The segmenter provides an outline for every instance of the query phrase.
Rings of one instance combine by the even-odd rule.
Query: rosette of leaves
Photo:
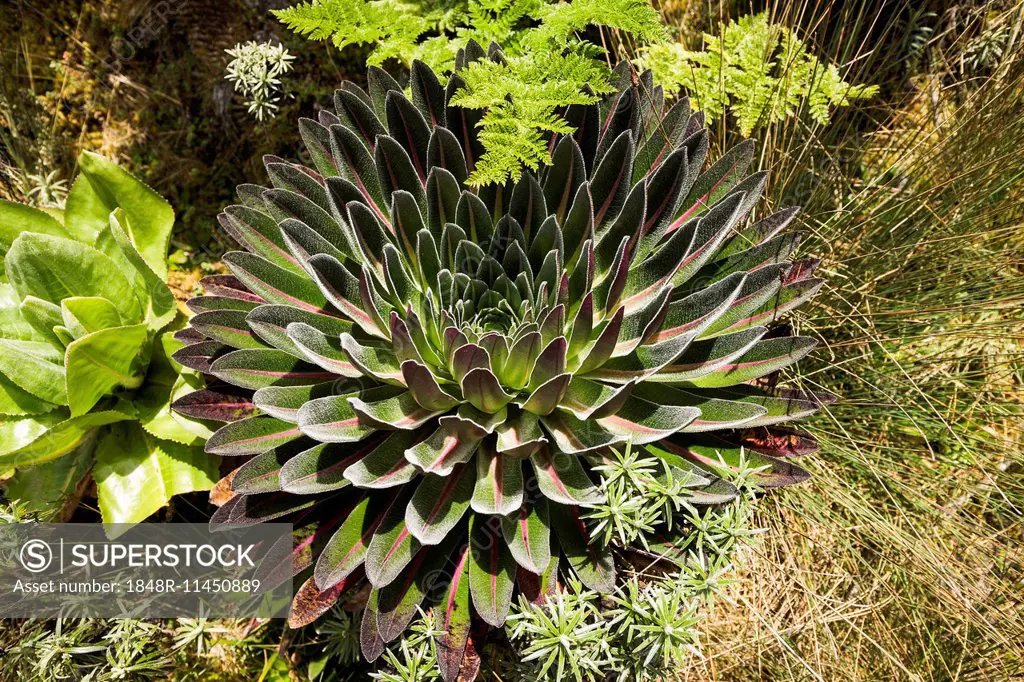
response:
[[[97,155],[85,153],[78,159],[81,172],[62,209],[41,209],[0,201],[0,240],[5,270],[0,287],[0,471],[5,472],[7,497],[28,502],[32,510],[59,519],[59,506],[72,502],[90,472],[97,485],[99,506],[105,523],[138,522],[164,505],[173,494],[209,488],[215,480],[216,464],[197,447],[209,432],[201,425],[170,412],[172,391],[191,391],[168,358],[177,343],[163,331],[175,324],[177,305],[166,283],[166,251],[175,214],[163,198],[117,165]]]
[[[593,541],[583,512],[604,499],[592,466],[626,444],[662,459],[693,505],[719,504],[737,493],[721,476],[744,456],[758,460],[760,485],[779,486],[807,477],[788,457],[815,449],[807,434],[775,425],[816,411],[821,398],[761,381],[809,353],[814,341],[773,328],[779,316],[811,297],[820,286],[812,260],[789,260],[799,239],[786,231],[795,209],[747,222],[766,180],[762,172],[745,177],[754,145],[738,145],[704,170],[709,145],[702,118],[683,100],[667,107],[649,75],[618,66],[619,88],[601,103],[570,107],[563,113],[575,131],[549,139],[553,164],[539,175],[527,173],[513,183],[472,188],[465,183],[480,155],[476,111],[451,105],[460,72],[443,84],[425,64],[415,63],[407,92],[383,70],[370,67],[368,93],[347,82],[335,95],[335,108],[299,125],[315,169],[268,156],[271,189],[247,184],[220,217],[224,229],[245,248],[223,258],[233,274],[206,278],[178,361],[210,376],[213,384],[174,403],[189,417],[227,421],[207,442],[207,452],[247,459],[223,482],[232,492],[213,517],[213,525],[288,520],[303,528],[291,564],[264,570],[267,582],[308,575],[295,600],[291,624],[308,624],[366,578],[372,587],[362,622],[361,647],[370,661],[402,633],[419,608],[437,607],[438,661],[444,679],[473,678],[475,632],[504,623],[514,593],[544,594],[568,573],[600,592],[615,588],[616,559],[611,548]],[[460,68],[486,54],[475,44],[459,55]]]

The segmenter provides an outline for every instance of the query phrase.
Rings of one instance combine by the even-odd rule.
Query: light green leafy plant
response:
[[[33,511],[56,512],[47,506],[67,497],[90,472],[96,481],[103,520],[109,523],[139,521],[160,508],[176,493],[209,488],[215,480],[217,463],[196,447],[208,432],[202,425],[171,413],[168,406],[173,394],[190,389],[169,356],[180,345],[168,331],[181,326],[175,300],[165,282],[167,267],[165,260],[174,214],[168,203],[147,186],[110,161],[87,152],[78,161],[82,172],[67,198],[65,210],[41,209],[0,201],[0,251],[6,268],[0,286],[0,471],[7,472],[6,496],[28,501]]]
[[[580,0],[552,3],[536,0],[458,0],[445,3],[403,2],[395,0],[316,0],[274,12],[288,27],[315,40],[332,39],[334,45],[373,44],[367,63],[376,66],[394,59],[408,66],[418,59],[443,76],[452,73],[456,66],[467,66],[453,83],[453,104],[482,112],[480,140],[485,150],[467,181],[474,186],[516,179],[525,167],[534,171],[550,162],[550,149],[544,144],[551,134],[572,133],[575,129],[559,111],[566,106],[596,103],[599,95],[614,91],[614,76],[601,58],[605,49],[582,38],[580,33],[589,26],[625,32],[641,43],[663,38],[664,32],[657,13],[646,0]],[[474,43],[504,47],[498,60],[481,60],[471,47]],[[469,59],[457,65],[459,50],[466,50]]]
[[[837,66],[828,64],[814,55],[792,30],[770,22],[766,13],[744,16],[722,27],[720,35],[704,34],[705,50],[692,51],[677,43],[659,43],[643,48],[640,63],[654,72],[656,81],[671,95],[685,89],[697,107],[706,113],[709,122],[729,112],[736,120],[743,135],[748,135],[758,126],[779,122],[796,115],[805,105],[812,119],[823,126],[829,122],[832,107],[848,105],[852,100],[869,98],[877,92],[877,85],[853,85],[844,81]]]
[[[227,68],[226,79],[234,84],[234,89],[246,98],[249,112],[259,121],[273,117],[276,113],[283,90],[280,76],[291,70],[294,57],[282,45],[265,42],[250,41],[225,51],[233,58]]]

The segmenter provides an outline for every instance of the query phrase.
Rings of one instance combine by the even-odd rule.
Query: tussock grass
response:
[[[1021,45],[1022,4],[963,6],[954,24],[945,13],[931,16],[909,4],[890,3],[891,16],[859,11],[870,3],[844,3],[841,10],[824,3],[794,2],[775,5],[776,20],[819,31],[822,53],[848,66],[851,82],[881,82],[887,97],[859,114],[844,113],[826,130],[809,125],[800,117],[765,132],[763,167],[773,170],[772,196],[779,205],[802,204],[808,236],[802,251],[822,258],[827,287],[794,324],[821,339],[822,346],[794,379],[810,387],[833,389],[843,398],[810,425],[823,451],[803,463],[813,471],[812,485],[769,497],[760,508],[760,522],[771,529],[723,608],[704,624],[707,656],[682,673],[688,679],[755,680],[1007,680],[1024,677],[1024,317],[1024,50]],[[994,27],[1006,26],[1002,57],[984,68],[965,66],[980,36]],[[927,60],[926,74],[909,78],[898,60],[906,60],[915,30],[924,43],[915,59]]]

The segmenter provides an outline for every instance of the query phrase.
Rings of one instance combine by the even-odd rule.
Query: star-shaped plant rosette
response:
[[[220,224],[245,250],[225,254],[232,274],[207,277],[177,361],[211,376],[210,386],[175,403],[185,416],[228,422],[208,441],[208,452],[243,458],[229,479],[232,493],[213,518],[215,525],[287,520],[303,530],[291,564],[264,576],[277,581],[312,571],[296,596],[292,624],[309,623],[365,578],[372,587],[362,623],[362,651],[371,661],[408,626],[419,608],[433,608],[438,629],[438,658],[445,680],[457,678],[474,623],[502,626],[516,590],[536,597],[572,573],[591,589],[608,592],[616,586],[614,550],[593,538],[584,513],[604,497],[594,467],[628,446],[659,458],[675,481],[683,481],[690,505],[719,505],[737,494],[722,474],[742,461],[763,468],[756,479],[767,488],[807,478],[788,458],[816,449],[810,435],[776,425],[815,412],[828,397],[775,388],[764,380],[809,353],[814,340],[773,331],[774,322],[818,291],[814,260],[790,261],[799,236],[786,231],[797,211],[785,210],[748,224],[766,179],[764,172],[743,177],[754,153],[751,142],[732,148],[702,173],[709,145],[702,117],[683,99],[664,111],[662,91],[623,63],[618,90],[597,102],[571,106],[563,115],[574,130],[551,135],[551,165],[505,186],[472,187],[466,183],[482,150],[476,135],[481,113],[452,103],[462,83],[457,70],[445,86],[426,65],[414,64],[408,95],[384,70],[370,68],[368,93],[347,82],[335,95],[335,109],[299,123],[314,169],[271,156],[265,162],[273,187],[239,186],[239,204],[225,208]],[[458,64],[487,57],[473,44]]]

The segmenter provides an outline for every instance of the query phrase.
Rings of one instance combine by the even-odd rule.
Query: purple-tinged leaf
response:
[[[515,561],[502,536],[499,520],[494,517],[476,514],[471,519],[471,529],[469,583],[473,604],[479,616],[486,622],[495,627],[501,627],[504,623],[510,608],[517,570]]]
[[[470,568],[470,552],[468,544],[456,554],[457,558],[451,581],[438,610],[437,628],[443,633],[437,637],[437,658],[443,679],[447,682],[455,682],[459,674],[470,633],[471,621],[469,574]]]
[[[439,545],[466,513],[470,506],[470,501],[473,496],[476,471],[474,467],[466,464],[457,464],[446,477],[428,473],[422,478],[405,512],[405,521],[408,531],[423,545]]]
[[[171,359],[181,365],[205,374],[210,373],[213,363],[222,356],[231,351],[230,347],[216,341],[203,341],[185,346],[172,354]]]
[[[420,470],[443,476],[449,475],[455,466],[469,461],[476,451],[479,442],[486,434],[470,422],[462,421],[455,417],[445,417],[440,420],[438,429],[425,439],[408,448],[404,455],[405,459]]]
[[[669,450],[684,457],[697,464],[702,468],[720,475],[730,474],[738,471],[742,460],[749,467],[759,468],[764,466],[765,470],[751,475],[751,482],[765,488],[776,488],[804,482],[810,478],[810,473],[788,461],[760,455],[756,452],[738,447],[730,447],[727,442],[715,439],[708,441],[709,445],[699,445],[688,441],[681,435],[668,440]]]
[[[548,442],[540,428],[538,415],[524,411],[511,417],[499,425],[496,430],[498,437],[496,446],[497,452],[501,453],[510,457],[522,459],[528,457],[540,447]]]
[[[327,335],[304,322],[291,322],[286,329],[287,339],[298,352],[301,358],[310,362],[321,368],[331,375],[355,379],[363,378],[363,374],[351,361],[348,355],[343,351],[339,337]]]
[[[563,398],[572,378],[572,374],[561,374],[549,380],[537,388],[522,405],[523,411],[545,417],[558,407]]]
[[[256,255],[238,251],[225,254],[223,259],[236,277],[249,289],[261,297],[265,302],[289,305],[313,312],[322,312],[327,304],[323,294],[309,278],[291,271],[283,269]]]
[[[586,374],[603,366],[611,357],[617,344],[625,312],[624,308],[620,307],[615,313],[603,326],[596,339],[589,348],[576,373],[581,374]]]
[[[260,304],[267,303],[261,297],[249,291],[239,279],[233,275],[211,275],[200,279],[200,286],[207,295],[229,298]]]
[[[768,330],[763,327],[755,327],[745,330],[690,343],[682,353],[677,355],[671,362],[661,365],[657,372],[645,377],[647,381],[677,384],[688,382],[710,374],[736,360],[753,347]],[[675,339],[686,339],[686,334]],[[668,344],[674,341],[662,342]]]
[[[250,311],[245,319],[248,327],[267,343],[272,346],[302,359],[307,357],[289,337],[287,329],[290,323],[301,323],[310,326],[331,338],[337,338],[340,334],[351,330],[352,324],[346,320],[334,316],[315,313],[291,306],[283,305],[261,305]]]
[[[512,400],[514,396],[504,391],[494,374],[488,368],[474,368],[462,379],[461,386],[464,397],[475,408],[483,412],[494,414],[506,406]]]
[[[318,441],[343,443],[356,442],[366,437],[376,430],[376,427],[363,421],[352,408],[346,395],[321,398],[309,401],[298,411],[298,424],[302,433]]]
[[[602,416],[616,412],[630,395],[636,382],[632,381],[619,385],[609,385],[574,375],[571,380],[559,406],[569,411],[577,418],[585,421],[594,415]]]
[[[503,516],[514,513],[522,503],[524,492],[524,483],[521,458],[494,451],[489,447],[482,447],[476,459],[476,484],[472,494],[471,504],[474,511],[481,514],[490,514]]]
[[[315,166],[321,174],[328,177],[340,175],[341,171],[331,152],[330,138],[327,129],[312,119],[306,118],[299,118],[299,125],[300,134]]]
[[[215,296],[207,295],[205,296],[198,296],[190,299],[186,302],[186,306],[195,314],[219,310],[238,310],[247,312],[261,305],[255,302],[221,296]],[[201,339],[195,338],[193,342]]]
[[[211,365],[209,373],[228,383],[245,388],[258,389],[270,386],[297,386],[321,383],[335,379],[335,374],[314,365],[302,361],[282,351],[275,349],[244,349],[231,352],[217,358]]]
[[[341,334],[340,341],[341,349],[350,362],[361,374],[372,377],[382,382],[398,386],[406,386],[402,370],[392,351],[382,345],[363,345],[358,342],[349,333]]]
[[[228,385],[218,385],[214,388],[195,391],[180,398],[172,404],[172,410],[192,419],[231,422],[258,415],[260,410],[251,402],[251,392]]]
[[[427,149],[427,168],[442,168],[450,173],[458,185],[464,185],[468,176],[468,171],[465,158],[459,145],[458,141],[450,131],[442,127],[437,127],[432,130]]]
[[[635,391],[616,412],[596,419],[602,428],[635,444],[644,444],[656,441],[681,429],[692,422],[700,416],[701,410],[696,407],[674,404],[671,400],[654,402],[640,398]],[[658,392],[654,390],[650,393],[655,396]]]
[[[566,369],[567,339],[563,336],[559,336],[551,341],[538,356],[533,366],[528,385],[531,390],[535,390],[539,386],[564,373]]]
[[[297,592],[293,600],[291,613],[288,619],[289,628],[297,629],[313,623],[331,608],[350,585],[345,582],[340,582],[327,589],[322,591],[317,587],[312,578],[308,578]]]
[[[598,231],[606,223],[615,219],[622,207],[631,186],[634,152],[634,142],[631,134],[624,130],[613,142],[590,179],[591,194],[600,202],[594,207],[594,225]]]
[[[354,396],[348,399],[352,408],[360,417],[363,422],[381,428],[412,430],[422,426],[425,422],[441,413],[440,411],[425,409],[418,404],[410,392],[405,391],[395,396],[372,402],[367,402]]]
[[[321,443],[291,458],[282,468],[280,474],[280,484],[282,489],[295,495],[314,495],[343,488],[352,484],[343,474],[348,467],[360,460],[373,450],[379,441],[371,438],[360,442],[358,447],[353,447],[347,444],[329,443]]]
[[[562,453],[582,453],[610,446],[623,441],[620,436],[610,433],[594,420],[580,420],[567,411],[556,410],[550,414],[543,417],[541,422],[546,432],[550,435],[556,449]]]
[[[413,431],[393,431],[367,455],[347,468],[344,473],[344,477],[360,488],[383,489],[405,484],[409,482],[418,475],[419,471],[414,465],[406,460],[405,451],[416,442],[417,436]]]
[[[699,416],[680,428],[681,432],[692,433],[736,428],[745,425],[767,413],[766,408],[755,404],[716,398],[703,393],[697,393],[678,388],[644,382],[634,392],[635,396],[657,404],[682,407],[687,406],[699,409]]]
[[[682,202],[679,214],[668,228],[670,232],[681,226],[692,217],[699,215],[714,205],[735,186],[753,159],[755,146],[752,140],[745,140],[729,150],[706,171],[699,176],[687,196]]]
[[[538,497],[526,503],[522,504],[516,513],[502,518],[503,537],[518,565],[533,574],[538,575],[543,573],[552,561],[550,523],[548,503],[545,497]]]
[[[560,225],[564,225],[572,202],[579,188],[586,179],[586,170],[583,155],[579,146],[572,137],[566,136],[557,143],[551,158],[551,163],[544,182],[544,193],[547,207],[556,217]]]
[[[592,538],[584,520],[581,516],[579,507],[554,504],[550,506],[552,527],[564,553],[575,573],[586,587],[601,593],[611,593],[615,588],[615,565],[610,549],[602,546]]]
[[[278,267],[297,272],[302,272],[295,258],[287,249],[275,220],[264,212],[239,205],[228,206],[217,218],[225,231],[249,252],[261,256]]]
[[[516,389],[521,389],[526,387],[536,361],[542,350],[543,337],[538,331],[532,331],[520,337],[510,348],[508,357],[500,374],[504,384]]]
[[[426,366],[413,360],[407,360],[401,363],[402,374],[411,394],[418,404],[425,409],[432,411],[446,411],[457,405],[458,401],[448,393],[440,388],[436,379]]]
[[[373,588],[370,593],[362,618],[360,630],[360,646],[364,659],[371,663],[382,655],[385,644],[380,634],[377,617],[378,613],[379,589]]]
[[[443,126],[445,122],[445,98],[444,89],[440,83],[434,71],[421,60],[414,59],[410,71],[410,88],[412,95],[412,101],[425,119],[429,127]],[[458,149],[458,155],[463,158],[462,149]]]
[[[426,175],[421,176],[409,154],[397,140],[389,136],[379,136],[374,153],[374,161],[377,169],[379,182],[384,196],[391,196],[395,191],[402,190],[409,192],[415,198],[422,209],[426,209],[427,200],[423,184]]]
[[[335,91],[334,100],[335,108],[340,120],[344,121],[344,128],[357,132],[362,142],[367,149],[372,150],[377,136],[387,131],[372,109],[371,105],[352,91],[339,89]]]
[[[252,399],[254,404],[264,413],[290,423],[297,423],[299,409],[310,400],[339,393],[344,386],[341,382],[325,382],[325,383],[303,386],[275,386],[263,388],[256,391]],[[352,392],[358,390],[353,387]]]
[[[311,442],[307,439],[298,439],[258,454],[236,470],[231,480],[231,490],[246,495],[252,495],[262,493],[279,492],[281,488],[279,477],[281,468],[287,461],[311,447]]]
[[[422,115],[401,91],[389,91],[385,100],[386,119],[390,136],[404,148],[422,184],[426,182],[427,168],[427,149],[430,136],[430,128]]]
[[[337,525],[337,518],[312,530],[305,527],[288,536],[280,538],[274,542],[266,556],[275,556],[276,561],[262,560],[251,577],[260,582],[255,594],[265,594],[280,585],[291,580],[312,565],[313,561],[314,544],[318,544]],[[279,554],[284,554],[283,558],[277,558]]]
[[[546,498],[560,504],[591,506],[604,501],[604,495],[596,485],[591,481],[577,455],[564,452],[553,452],[548,448],[544,448],[529,458],[535,473],[538,489]]]
[[[372,154],[355,133],[342,125],[331,127],[329,134],[332,153],[344,161],[343,168],[345,180],[354,187],[364,202],[386,221],[386,195],[381,186]],[[337,217],[342,215],[339,210],[345,203],[339,204],[339,198],[346,199],[345,204],[349,198],[340,192],[343,186],[328,179],[329,200],[334,204],[332,212]]]
[[[327,589],[355,575],[356,570],[362,566],[370,542],[374,533],[381,523],[388,508],[394,498],[393,494],[380,493],[364,496],[350,511],[340,527],[326,544],[317,561],[314,571],[314,582],[322,589]]]
[[[439,546],[422,548],[409,565],[396,580],[381,589],[378,601],[378,626],[380,635],[386,643],[397,639],[412,621],[424,600],[444,577],[446,567],[451,557],[458,536],[451,535]]]
[[[378,588],[386,585],[393,581],[409,563],[423,545],[412,535],[405,521],[406,510],[412,493],[412,486],[403,486],[397,497],[388,509],[368,546],[365,558],[365,569],[370,583]]]
[[[759,341],[739,358],[718,367],[713,371],[688,381],[689,385],[712,388],[737,385],[766,375],[784,368],[798,361],[809,353],[817,345],[817,341],[810,337],[779,337]]]
[[[354,275],[334,257],[326,254],[318,254],[311,257],[308,262],[311,269],[311,274],[319,288],[331,303],[343,314],[371,336],[386,338],[385,333],[377,325],[373,318],[362,306],[362,294],[360,290],[360,278]]]
[[[211,436],[204,447],[207,453],[221,455],[254,455],[285,444],[303,435],[295,425],[271,417],[257,416],[229,423],[222,427]]]
[[[226,520],[226,526],[237,525],[249,526],[264,523],[283,518],[300,511],[307,510],[317,503],[317,499],[299,497],[284,493],[273,493],[250,495],[239,495]]]

